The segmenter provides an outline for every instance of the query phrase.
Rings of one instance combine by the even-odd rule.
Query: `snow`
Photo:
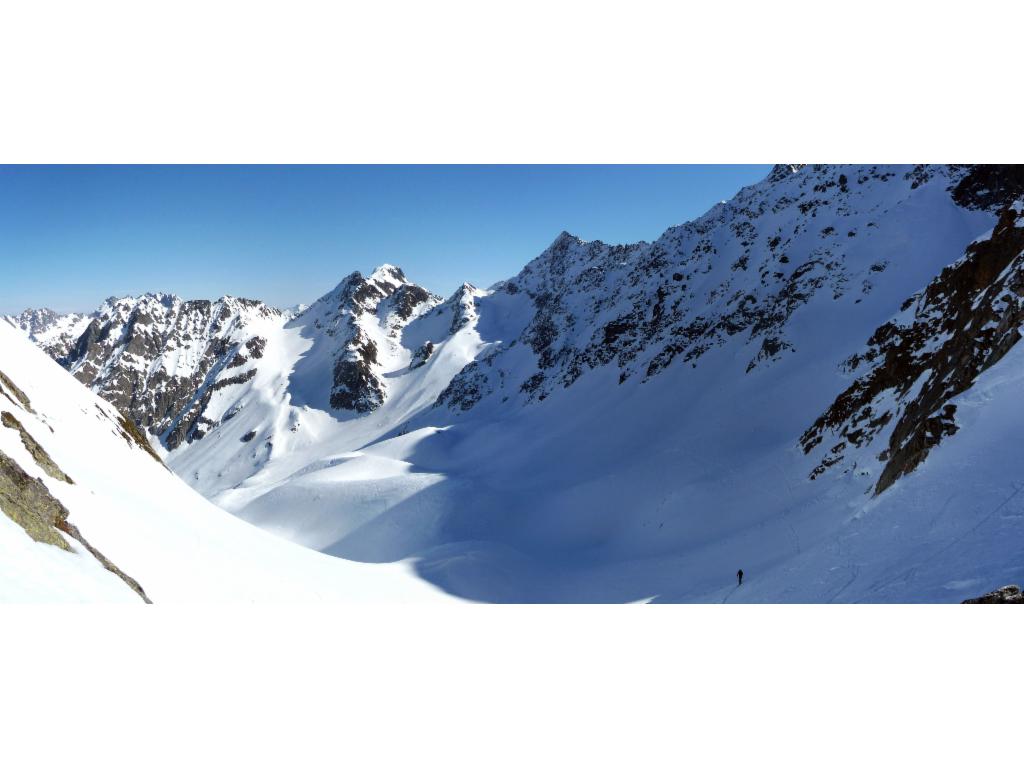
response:
[[[39,417],[18,413],[22,423],[75,482],[73,486],[44,477],[48,489],[71,511],[70,519],[93,546],[140,583],[154,602],[356,600],[413,601],[443,599],[441,591],[414,577],[410,563],[366,565],[328,556],[284,541],[234,517],[212,505],[137,446],[129,445],[116,429],[116,411],[87,390],[13,328],[0,326],[3,371],[27,394]],[[34,542],[6,516],[0,516],[0,591],[0,599],[139,600],[124,584],[86,555],[65,553],[49,545]],[[30,472],[31,457],[18,449],[16,432],[0,428],[0,447]]]
[[[652,291],[658,275],[637,271],[653,247],[686,254],[688,260],[664,270],[687,269],[693,312],[715,312],[734,293],[762,291],[756,263],[744,272],[730,268],[739,251],[731,226],[747,208],[763,211],[756,224],[762,242],[776,232],[792,232],[793,206],[773,212],[782,199],[810,192],[809,169],[791,167],[774,181],[749,188],[695,222],[671,229],[657,242],[617,250],[565,234],[517,277],[485,291],[469,290],[427,311],[389,340],[378,317],[362,317],[360,327],[381,346],[387,396],[382,408],[364,415],[329,412],[323,401],[328,352],[310,353],[321,341],[304,325],[307,347],[294,341],[295,326],[267,342],[296,363],[291,375],[247,400],[241,413],[205,438],[170,455],[171,465],[218,505],[279,535],[324,552],[370,562],[417,556],[417,573],[454,594],[481,600],[704,601],[952,600],[968,596],[979,578],[997,585],[1013,580],[1015,566],[1006,558],[955,559],[947,555],[933,581],[884,582],[890,568],[916,559],[974,520],[972,509],[944,505],[945,527],[918,508],[889,501],[904,497],[906,484],[924,487],[930,468],[898,483],[880,502],[870,499],[871,468],[825,481],[809,481],[810,460],[798,449],[799,436],[850,381],[841,364],[872,332],[993,222],[990,214],[962,210],[949,201],[947,178],[937,178],[913,192],[901,173],[858,186],[854,180],[874,169],[851,170],[849,200],[829,199],[801,222],[788,253],[821,255],[826,241],[842,267],[783,326],[792,350],[747,372],[756,345],[738,336],[713,345],[692,365],[678,361],[656,376],[620,378],[614,364],[588,371],[569,387],[555,386],[540,402],[519,392],[519,384],[538,370],[534,352],[520,339],[536,308],[528,293],[556,292],[570,317],[560,336],[581,347],[606,323],[622,314],[630,284],[641,274],[638,291]],[[439,393],[468,362],[479,361],[496,390],[468,411],[432,407]],[[408,370],[409,353],[428,340],[437,346],[425,367]],[[273,446],[272,453],[238,439],[253,427]],[[458,307],[467,308],[468,324],[449,337],[445,331]],[[715,248],[712,257],[689,256],[691,244],[705,239]],[[804,260],[776,266],[787,281]],[[246,462],[224,445],[248,445]],[[738,567],[748,572],[742,589],[734,590]],[[595,315],[588,305],[595,293],[604,297]]]
[[[399,323],[388,300],[340,311],[352,275],[304,311],[250,319],[244,331],[267,339],[253,379],[215,392],[207,414],[216,423],[205,437],[165,454],[169,467],[214,504],[207,503],[137,450],[125,481],[119,459],[80,470],[92,488],[117,487],[130,514],[104,512],[99,499],[74,499],[73,517],[91,541],[146,588],[153,599],[293,599],[293,595],[376,599],[436,597],[439,589],[462,598],[497,601],[848,602],[955,601],[1022,578],[1018,558],[1024,503],[1012,439],[1024,426],[1024,411],[1013,398],[1024,372],[1024,349],[1016,348],[957,401],[959,432],[935,449],[923,466],[876,498],[871,495],[877,469],[869,456],[854,469],[809,479],[816,457],[803,455],[799,438],[855,376],[843,364],[881,324],[901,315],[899,308],[995,223],[992,213],[959,209],[950,198],[945,170],[912,187],[909,167],[791,165],[652,242],[616,247],[563,234],[518,275],[482,291],[467,284],[445,302],[434,296]],[[330,408],[332,366],[357,336],[374,342],[384,403],[366,414]],[[636,346],[590,364],[610,323],[638,315]],[[692,338],[672,330],[643,332],[666,285],[679,296],[677,329],[706,328]],[[750,324],[733,333],[716,324],[750,296],[770,330]],[[437,399],[455,382],[479,390],[470,408]],[[407,282],[396,267],[381,265],[368,279],[394,287]],[[667,366],[653,366],[678,338],[686,341]],[[429,341],[434,349],[422,366],[410,367],[413,354]],[[786,344],[767,356],[758,353],[769,336]],[[542,366],[539,353],[550,330],[552,361]],[[784,292],[802,278],[800,300]]]
[[[26,334],[35,344],[48,351],[52,350],[62,355],[74,341],[78,339],[88,326],[92,319],[91,315],[77,313],[61,314],[48,309],[34,310],[29,309],[16,316],[5,316],[3,319]]]

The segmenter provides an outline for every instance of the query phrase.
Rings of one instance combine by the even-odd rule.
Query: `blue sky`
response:
[[[483,287],[515,274],[565,229],[589,241],[624,242],[655,239],[668,227],[689,220],[768,173],[770,165],[689,166],[0,166],[0,313],[45,305],[64,312],[93,310],[105,297],[165,290],[189,298],[215,298],[227,294],[258,298],[279,306],[312,302],[355,269],[365,273],[384,262],[400,265],[411,280],[446,296],[465,280]]]

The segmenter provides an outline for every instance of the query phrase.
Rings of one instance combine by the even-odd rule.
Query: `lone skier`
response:
[[[738,586],[742,586],[743,576],[743,570],[741,569],[737,571]]]

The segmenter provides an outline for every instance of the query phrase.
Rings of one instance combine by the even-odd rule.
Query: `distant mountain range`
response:
[[[610,245],[563,233],[520,273],[485,290],[466,284],[446,299],[412,282],[394,265],[351,275],[311,305],[284,312],[251,299],[185,300],[163,293],[108,300],[88,316],[33,309],[7,319],[72,375],[131,419],[170,468],[215,504],[278,535],[340,558],[377,562],[414,558],[418,576],[460,597],[502,601],[953,601],[979,594],[1021,577],[1018,541],[1024,513],[1012,441],[1024,422],[1014,384],[1024,373],[1024,347],[1017,347],[1024,321],[1024,177],[1017,166],[778,165],[765,179],[650,243]],[[742,566],[748,577],[738,589],[733,574]]]

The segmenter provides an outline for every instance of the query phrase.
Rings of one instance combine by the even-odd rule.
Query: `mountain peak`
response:
[[[577,245],[585,243],[581,238],[567,231],[563,230],[554,240],[549,247],[549,249],[563,248],[572,245]]]
[[[766,180],[770,182],[775,182],[783,180],[799,172],[807,164],[775,164]]]
[[[401,283],[407,282],[407,278],[399,267],[386,263],[376,266],[368,279],[375,281],[397,281]]]

